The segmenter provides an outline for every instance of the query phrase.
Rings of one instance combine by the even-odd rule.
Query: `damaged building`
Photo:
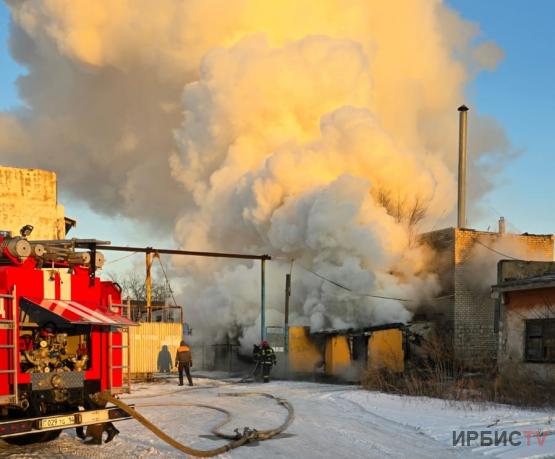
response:
[[[504,260],[498,263],[498,283],[492,287],[492,298],[496,305],[496,331],[498,331],[498,348],[497,361],[500,374],[508,376],[523,376],[528,380],[534,381],[551,382],[555,380],[555,262],[527,262],[515,260]]]
[[[521,279],[542,274],[550,287],[550,304],[555,304],[555,266],[553,262],[554,240],[553,235],[515,234],[506,233],[502,221],[499,232],[480,231],[464,228],[448,228],[420,235],[421,242],[430,246],[436,254],[431,270],[437,273],[441,287],[438,297],[422,305],[411,323],[370,326],[356,330],[322,330],[311,334],[307,327],[289,327],[287,366],[291,373],[314,373],[329,376],[348,376],[355,381],[366,368],[385,368],[399,373],[410,366],[419,366],[426,357],[426,347],[421,343],[430,343],[439,337],[446,344],[445,353],[470,368],[499,359],[500,363],[519,358],[533,348],[515,337],[524,334],[522,323],[508,313],[513,310],[500,308],[498,300],[491,296],[491,286],[498,283],[498,261],[508,255],[536,261],[518,261],[504,262],[500,283],[517,278],[531,289],[532,280]],[[538,308],[545,312],[546,304],[541,304],[538,296],[525,309],[530,316],[538,313]],[[549,339],[551,327],[555,327],[555,308],[551,308],[553,320],[546,325],[541,324],[541,333]],[[500,337],[498,332],[504,316],[506,325]],[[530,321],[526,333],[536,330]],[[555,358],[546,350],[548,359]],[[546,279],[545,270],[552,270]],[[513,293],[502,297],[509,298]]]
[[[288,326],[287,343],[285,349],[275,346],[278,357],[277,373],[291,377],[305,378],[309,375],[313,378],[322,379],[337,378],[348,381],[359,381],[366,369],[386,369],[395,373],[403,373],[405,369],[419,365],[422,359],[427,359],[427,343],[432,342],[435,331],[433,324],[428,322],[414,322],[409,324],[393,323],[354,329],[326,329],[311,333],[310,328],[306,326]],[[277,335],[268,335],[270,342],[274,344]]]
[[[413,318],[415,324],[422,323],[433,329],[434,337],[439,337],[446,345],[446,352],[450,354],[452,359],[471,367],[494,362],[498,356],[498,334],[499,310],[496,300],[491,298],[491,286],[498,282],[497,267],[498,260],[510,258],[552,263],[554,254],[554,240],[553,235],[507,233],[503,216],[499,221],[499,231],[478,231],[467,227],[466,206],[467,130],[467,107],[463,105],[458,108],[459,116],[459,144],[457,226],[421,234],[419,238],[420,243],[429,246],[435,255],[429,270],[437,274],[441,290],[437,297],[421,305]],[[360,354],[353,345],[353,334],[348,331],[337,331],[330,335],[324,353],[324,364],[331,368],[336,367],[332,345],[342,350],[336,354],[346,356],[348,349],[351,363]],[[406,360],[408,356],[406,342],[408,336],[423,336],[423,330],[412,334],[409,327],[397,327],[403,337],[402,341],[389,341],[389,345],[404,352],[403,357],[395,360]],[[361,340],[366,346],[365,363],[369,365],[383,358],[386,353],[381,346],[373,346],[371,340]],[[373,332],[367,329],[367,336],[371,338]],[[385,327],[395,329],[395,323]],[[394,369],[394,365],[388,364],[389,368]]]
[[[434,264],[429,270],[437,274],[441,289],[437,297],[423,304],[408,324],[397,323],[372,325],[358,329],[326,329],[313,332],[306,326],[267,327],[276,331],[267,335],[277,352],[279,365],[277,373],[301,377],[337,377],[353,381],[359,380],[365,370],[371,368],[385,368],[394,372],[402,372],[409,368],[426,366],[427,359],[431,358],[429,351],[437,352],[440,348],[444,358],[455,360],[470,368],[493,364],[498,357],[502,364],[506,359],[505,353],[515,356],[514,349],[507,351],[506,335],[513,336],[522,332],[522,324],[515,330],[505,333],[505,344],[499,347],[501,338],[498,333],[501,314],[498,301],[491,296],[492,285],[498,283],[498,261],[511,256],[529,260],[537,260],[538,266],[553,265],[554,235],[517,234],[505,233],[502,221],[498,232],[481,231],[465,228],[447,228],[420,235],[420,241],[435,251]],[[530,270],[529,266],[537,266],[533,261],[515,262],[512,277],[523,277],[539,274]],[[555,269],[552,270],[553,298],[555,303]],[[439,348],[438,342],[448,344]]]
[[[442,290],[438,298],[422,308],[425,312],[419,316],[438,323],[438,330],[452,347],[455,359],[470,364],[485,360],[495,360],[497,356],[496,309],[495,302],[491,297],[491,286],[497,282],[497,263],[500,259],[512,257],[539,261],[552,261],[554,252],[554,235],[512,234],[504,232],[504,224],[501,220],[499,232],[478,231],[465,228],[448,228],[424,234],[420,238],[437,253],[436,264],[433,270],[438,274]]]
[[[409,365],[418,365],[427,352],[419,343],[434,340],[438,336],[447,344],[446,353],[452,353],[452,357],[470,367],[498,360],[502,364],[525,354],[524,341],[516,338],[524,334],[522,322],[517,326],[509,319],[505,328],[499,325],[507,315],[507,309],[499,308],[499,301],[491,295],[491,285],[517,279],[527,285],[536,279],[522,280],[531,276],[549,276],[550,293],[555,305],[554,235],[514,234],[506,233],[502,223],[498,232],[479,231],[465,228],[448,228],[420,235],[421,241],[431,247],[437,255],[432,270],[437,273],[442,288],[437,298],[421,306],[412,323],[371,326],[357,330],[325,330],[310,334],[308,327],[289,327],[287,364],[291,373],[320,373],[327,376],[360,375],[360,370],[372,367],[384,367],[394,371],[402,371]],[[512,255],[535,261],[517,261],[503,262],[502,277],[498,278],[498,260]],[[530,306],[536,304],[545,309],[536,297],[527,310],[531,314],[537,314],[537,308]],[[552,270],[550,275],[545,274],[546,270]],[[515,354],[515,345],[520,350]],[[551,330],[549,323],[546,330]]]

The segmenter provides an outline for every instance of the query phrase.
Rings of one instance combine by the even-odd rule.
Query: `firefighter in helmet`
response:
[[[267,340],[263,340],[261,344],[260,351],[260,355],[259,360],[262,367],[263,382],[268,384],[269,380],[269,376],[271,368],[276,364],[276,357],[274,351],[270,346]]]
[[[188,380],[189,386],[193,386],[192,378],[190,373],[190,369],[192,366],[192,357],[190,347],[186,345],[185,341],[182,339],[176,353],[175,364],[179,372],[179,385],[182,386],[183,384],[183,372],[185,371]]]
[[[251,375],[254,379],[254,380],[258,380],[260,379],[261,369],[261,346],[258,344],[253,344],[252,358],[255,365],[254,369]]]

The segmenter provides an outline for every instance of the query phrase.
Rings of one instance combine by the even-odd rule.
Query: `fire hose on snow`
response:
[[[229,423],[232,418],[231,413],[225,409],[210,405],[191,403],[181,403],[161,404],[157,403],[137,405],[144,407],[158,407],[169,406],[196,407],[215,410],[225,414],[225,419],[212,428],[211,433],[230,442],[220,447],[206,450],[198,449],[182,444],[156,426],[133,408],[113,396],[106,393],[98,394],[97,399],[104,402],[110,402],[130,415],[166,443],[186,454],[199,457],[210,457],[227,452],[253,441],[263,441],[274,437],[285,431],[294,419],[294,408],[286,399],[280,398],[267,393],[251,392],[218,394],[222,396],[236,397],[259,396],[275,400],[281,406],[287,410],[287,417],[281,425],[273,429],[265,430],[258,430],[245,427],[241,433],[238,428],[233,435],[227,434],[220,431],[223,426]]]

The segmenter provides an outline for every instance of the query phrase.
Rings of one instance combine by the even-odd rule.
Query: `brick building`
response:
[[[57,182],[55,173],[37,169],[26,169],[0,166],[0,231],[10,231],[14,235],[19,235],[20,228],[27,224],[35,226],[31,238],[36,240],[49,239],[63,239],[70,228],[75,225],[75,221],[64,217],[64,207],[57,202]]]
[[[492,287],[492,296],[498,305],[499,311],[497,327],[499,331],[498,364],[500,373],[513,377],[521,376],[529,380],[552,383],[555,379],[555,262],[532,262],[528,263],[510,260],[499,262],[498,275],[498,284]]]
[[[554,240],[552,235],[514,234],[478,231],[464,228],[448,228],[420,235],[421,241],[430,246],[436,253],[433,270],[438,274],[442,292],[439,298],[422,308],[424,318],[436,320],[452,346],[455,358],[470,363],[486,359],[495,359],[497,354],[496,311],[495,302],[491,297],[491,285],[497,284],[497,264],[500,259],[513,257],[526,260],[553,261]]]

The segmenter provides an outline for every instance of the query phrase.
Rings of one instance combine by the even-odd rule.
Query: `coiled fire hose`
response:
[[[135,410],[120,400],[107,393],[101,393],[97,395],[97,400],[105,402],[109,402],[121,409],[134,418],[162,440],[175,448],[188,455],[199,457],[210,457],[230,451],[252,441],[262,441],[267,440],[285,431],[292,422],[294,418],[294,407],[285,399],[279,398],[267,393],[251,392],[244,392],[240,393],[227,393],[219,394],[219,396],[241,397],[246,396],[261,396],[275,400],[278,404],[286,409],[288,413],[284,422],[277,428],[266,430],[258,430],[245,427],[241,433],[237,428],[234,435],[225,434],[218,429],[230,422],[232,416],[230,412],[222,408],[204,404],[187,403],[155,404],[143,404],[142,407],[153,406],[184,406],[197,407],[215,410],[223,413],[227,416],[210,431],[218,437],[230,440],[227,444],[217,448],[206,450],[202,450],[190,447],[179,442],[164,432]]]

